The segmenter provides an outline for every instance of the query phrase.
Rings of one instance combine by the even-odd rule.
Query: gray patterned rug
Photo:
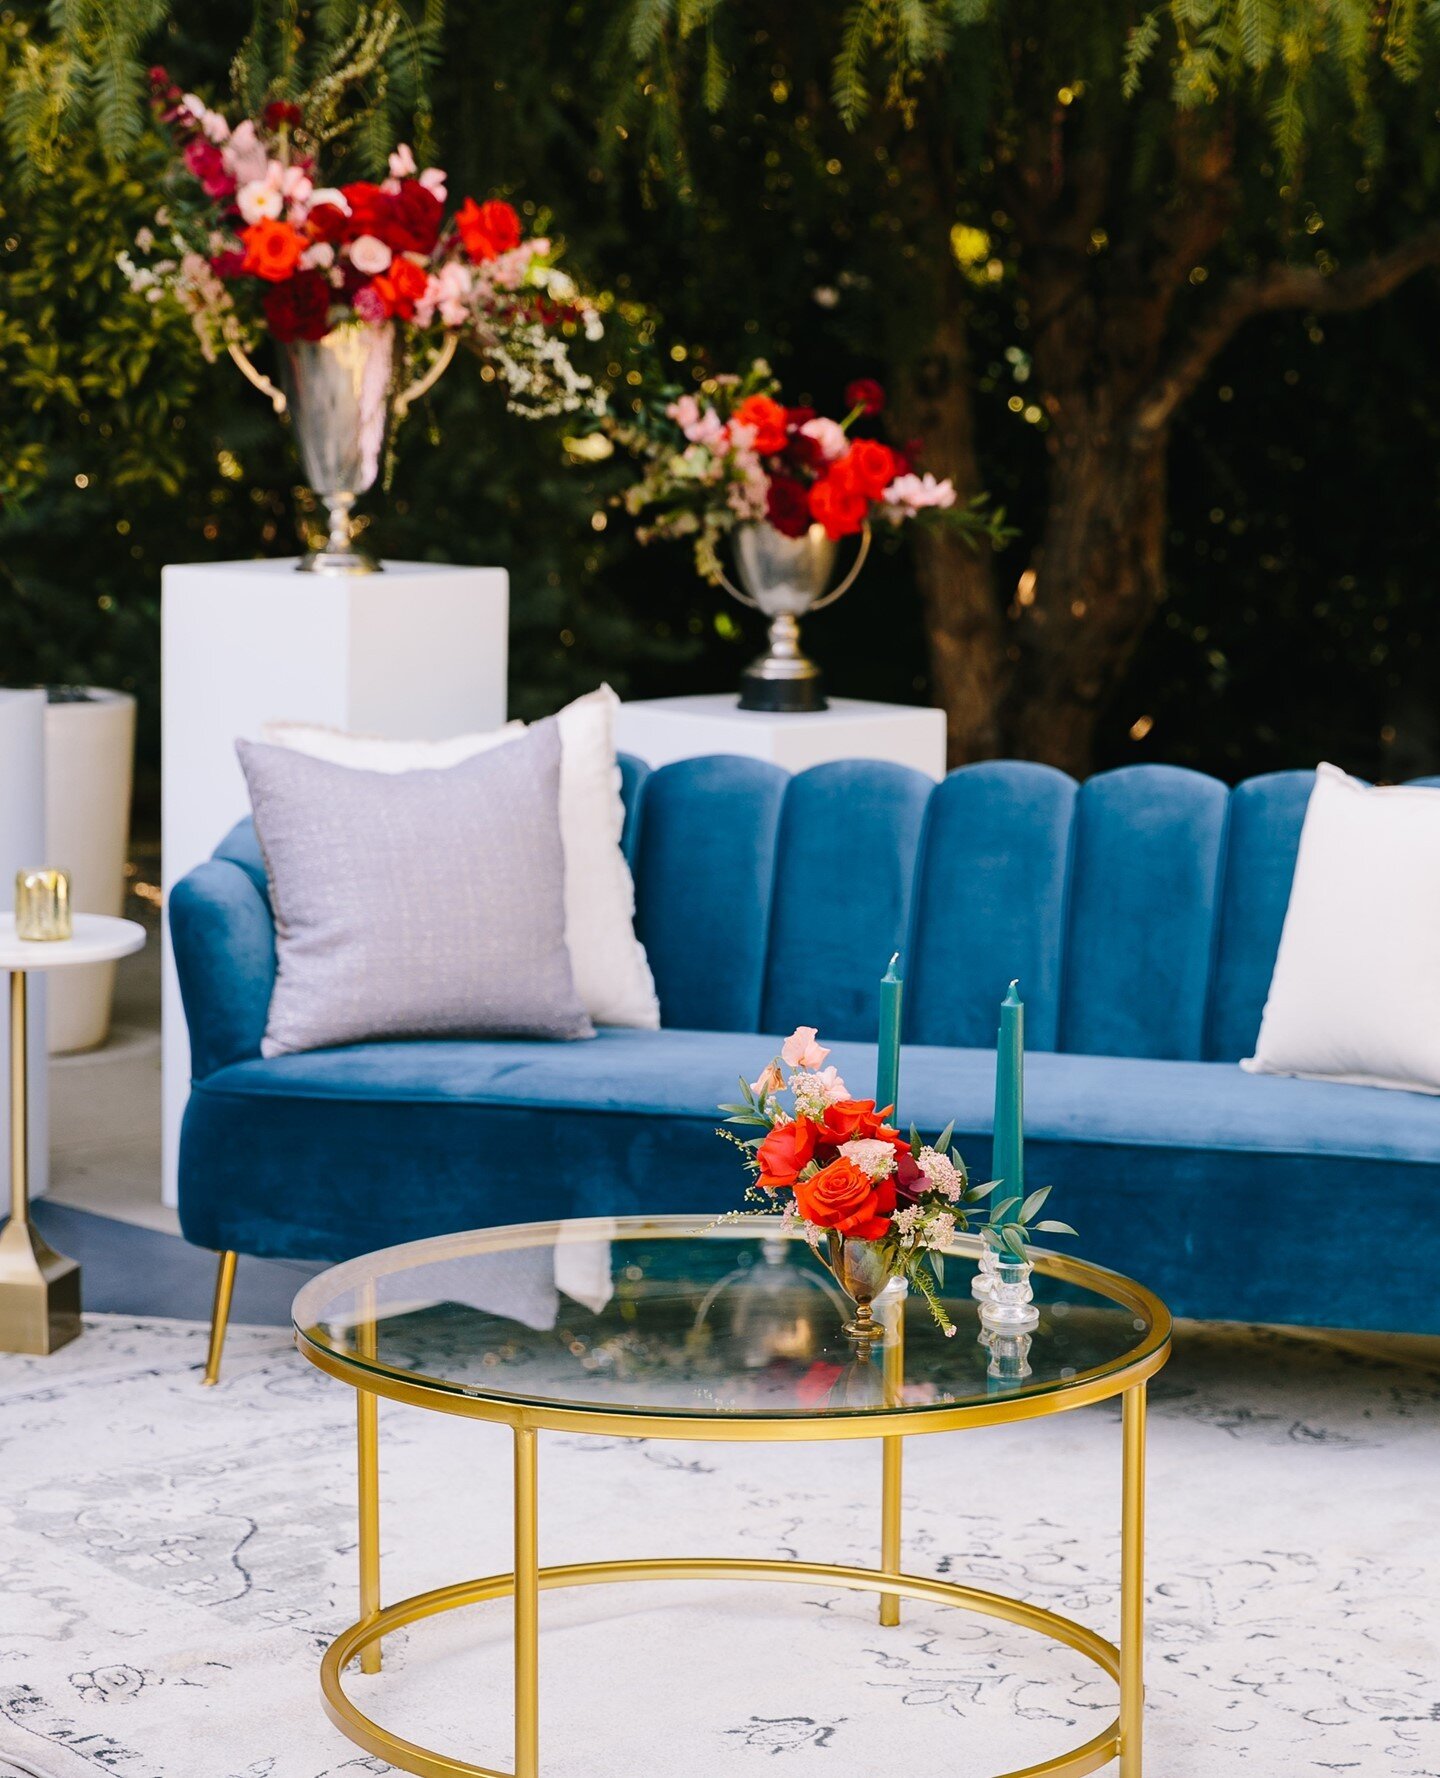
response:
[[[232,1329],[222,1387],[197,1387],[205,1333],[190,1323],[91,1317],[84,1339],[49,1360],[0,1359],[0,1775],[87,1778],[319,1778],[390,1770],[343,1740],[320,1713],[316,1667],[324,1642],[353,1617],[353,1395],[300,1360],[278,1330]],[[1188,1326],[1152,1395],[1148,1772],[1159,1778],[1218,1778],[1223,1773],[1434,1778],[1440,1770],[1440,1347]],[[908,1604],[900,1629],[879,1630],[872,1600],[818,1588],[727,1585],[586,1589],[544,1596],[542,1767],[546,1778],[799,1773],[845,1778],[887,1770],[981,1778],[1078,1745],[1114,1714],[1113,1688],[1075,1655],[956,1612]],[[607,1555],[777,1554],[854,1563],[874,1559],[879,1463],[872,1446],[731,1447],[568,1439],[541,1438],[542,1559],[552,1563]],[[1119,1411],[1101,1407],[1030,1425],[910,1441],[906,1454],[907,1566],[1016,1592],[1115,1634]],[[381,1405],[386,1596],[509,1567],[509,1441],[495,1429]],[[506,1607],[495,1604],[431,1620],[386,1644],[386,1672],[349,1683],[369,1713],[413,1738],[503,1770],[511,1761]]]

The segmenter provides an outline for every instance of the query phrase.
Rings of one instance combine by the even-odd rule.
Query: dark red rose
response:
[[[771,479],[767,495],[767,516],[771,525],[784,536],[795,538],[802,536],[807,532],[811,521],[807,489],[796,479],[786,476],[776,476]]]
[[[869,378],[862,378],[852,381],[845,389],[845,400],[847,407],[851,409],[858,407],[868,414],[873,415],[879,414],[885,407],[886,395],[882,385],[876,380]]]
[[[337,205],[323,203],[314,206],[309,210],[306,224],[313,239],[338,245],[349,237],[350,219]]]
[[[812,406],[788,407],[786,413],[787,425],[793,432],[816,417],[816,411]]]
[[[263,298],[263,306],[270,332],[278,341],[315,340],[322,339],[329,329],[330,288],[325,278],[318,272],[306,271],[275,285]]]
[[[302,120],[302,112],[299,105],[290,101],[273,101],[266,105],[263,114],[263,121],[268,128],[277,129],[283,126],[298,126]]]
[[[244,253],[237,249],[228,249],[212,257],[210,263],[212,271],[224,282],[240,277],[244,268]]]
[[[792,465],[800,469],[819,471],[823,469],[826,461],[823,448],[817,439],[799,432],[791,432],[784,455]]]
[[[218,199],[231,195],[235,189],[235,181],[226,168],[219,147],[199,134],[186,141],[183,156],[187,167],[211,198]]]
[[[442,221],[442,204],[432,191],[417,180],[402,181],[399,192],[393,195],[388,223],[389,233],[381,237],[397,252],[409,251],[428,256],[436,246]]]

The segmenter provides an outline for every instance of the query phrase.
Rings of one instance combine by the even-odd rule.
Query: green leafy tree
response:
[[[621,74],[613,127],[642,139],[646,178],[707,211],[716,128],[767,129],[832,178],[831,213],[852,246],[851,273],[890,292],[888,333],[877,325],[873,347],[898,373],[904,417],[968,497],[994,482],[983,460],[982,398],[996,386],[995,359],[1012,367],[1011,407],[1031,426],[1039,443],[1027,556],[994,558],[939,534],[915,541],[934,681],[948,712],[952,752],[959,760],[1008,750],[1080,771],[1090,766],[1097,726],[1165,598],[1169,452],[1176,419],[1233,338],[1255,317],[1289,311],[1307,319],[1373,305],[1440,258],[1440,229],[1425,207],[1440,157],[1434,101],[1439,8],[1406,0],[1164,0],[1150,7],[1103,0],[853,0],[846,8],[758,6],[751,0],[630,0],[608,53]]]

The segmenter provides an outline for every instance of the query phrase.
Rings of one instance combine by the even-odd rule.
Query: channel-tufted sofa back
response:
[[[843,761],[792,776],[766,763],[721,755],[678,762],[650,773],[628,761],[629,843],[636,880],[639,930],[651,960],[666,1026],[781,1032],[802,1021],[839,1040],[874,1038],[878,979],[892,949],[905,953],[907,1042],[975,1047],[993,1043],[997,1006],[1009,978],[1021,978],[1032,1047],[1098,1054],[1234,1061],[1252,1050],[1275,958],[1313,773],[1286,771],[1228,787],[1197,772],[1161,765],[1120,768],[1079,784],[1051,767],[1002,761],[961,768],[937,786],[908,769],[873,761]]]

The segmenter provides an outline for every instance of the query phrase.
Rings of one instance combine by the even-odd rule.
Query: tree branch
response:
[[[1440,224],[1429,226],[1390,251],[1328,275],[1313,267],[1277,264],[1255,274],[1234,279],[1182,343],[1138,407],[1132,431],[1137,445],[1147,445],[1167,424],[1194,391],[1213,362],[1246,321],[1259,314],[1296,308],[1319,313],[1361,309],[1381,300],[1422,269],[1440,266]]]

